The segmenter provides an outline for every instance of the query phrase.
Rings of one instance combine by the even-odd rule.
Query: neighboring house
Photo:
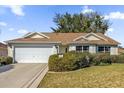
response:
[[[14,58],[14,62],[23,63],[47,63],[50,55],[55,54],[64,53],[70,51],[78,51],[85,52],[96,53],[101,52],[106,53],[106,52],[111,54],[112,55],[118,55],[118,42],[106,36],[101,33],[44,33],[36,32],[33,32],[26,34],[24,37],[12,40],[6,41],[6,42],[8,45],[8,55],[13,57]]]
[[[119,47],[118,50],[119,54],[124,54],[124,48]]]
[[[2,43],[0,43],[0,56],[7,56],[8,55],[7,52],[7,45],[6,45]]]

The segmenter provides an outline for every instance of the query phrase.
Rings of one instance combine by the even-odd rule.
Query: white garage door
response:
[[[41,47],[16,47],[15,50],[15,61],[17,61],[19,63],[47,63],[50,55],[52,54],[52,47],[50,46],[41,46],[43,47],[39,46]]]

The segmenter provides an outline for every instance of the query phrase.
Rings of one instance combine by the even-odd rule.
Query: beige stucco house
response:
[[[101,52],[106,53],[106,52],[111,54],[112,55],[118,55],[118,42],[114,40],[109,37],[108,37],[101,33],[49,33],[33,32],[29,32],[31,33],[27,33],[24,37],[12,40],[6,41],[6,42],[8,45],[8,56],[10,56],[14,58],[14,62],[23,63],[47,63],[48,61],[49,56],[53,54],[57,54],[64,53],[70,51],[77,51],[84,52],[97,53]]]
[[[7,56],[8,55],[7,52],[7,45],[4,44],[0,42],[0,56]]]

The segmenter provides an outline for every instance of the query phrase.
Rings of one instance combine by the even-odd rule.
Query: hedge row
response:
[[[11,58],[13,57],[5,57],[1,56],[0,59],[0,64],[3,65],[12,64],[13,59]]]
[[[122,55],[115,56],[111,56],[111,57],[113,61],[113,63],[124,63],[124,54],[120,54]]]
[[[49,66],[49,70],[52,71],[70,71],[85,67],[88,67],[92,65],[99,65],[110,64],[118,59],[113,60],[112,58],[113,56],[108,55],[110,54],[101,53],[97,54],[93,54],[93,55],[88,53],[76,52],[73,51],[71,52],[66,53],[62,56],[64,57],[59,57],[59,55],[55,55],[57,54],[50,56],[48,66]]]

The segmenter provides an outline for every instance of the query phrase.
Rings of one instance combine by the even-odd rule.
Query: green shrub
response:
[[[77,57],[76,54],[78,53],[74,52],[70,52],[69,54],[69,52],[64,54],[62,59],[61,60],[61,70],[64,71],[69,71],[73,70],[78,69],[77,61]]]
[[[85,53],[72,51],[67,53],[66,53],[62,56],[64,57],[59,58],[59,56],[58,55],[54,55],[50,56],[48,66],[49,64],[49,70],[52,71],[70,71],[86,67],[93,65],[107,65],[112,63],[113,62],[117,62],[118,58],[119,57],[111,56],[110,54],[106,53],[101,53],[95,54]],[[120,63],[121,61],[124,57],[120,57],[119,60],[120,58]]]
[[[6,57],[1,56],[0,59],[0,63],[5,62],[6,61]]]
[[[97,53],[99,54],[94,54],[93,62],[91,62],[95,65],[105,64],[118,63],[124,63],[124,55],[123,54],[119,55],[112,55],[104,53]]]
[[[112,62],[110,54],[102,53],[97,53],[99,54],[95,54],[95,55],[92,62],[93,65],[100,65],[107,64],[111,64]]]
[[[122,54],[117,56],[117,61],[115,62],[120,63],[124,63],[124,55]]]
[[[111,58],[112,63],[124,63],[124,54],[120,54],[122,55],[112,55]]]
[[[49,65],[49,70],[54,71],[58,69],[58,65],[57,67],[59,59],[59,58],[57,54],[53,54],[55,55],[51,55],[49,58],[48,67]]]
[[[69,71],[77,69],[78,66],[77,66],[76,62],[75,53],[65,53],[62,58],[59,58],[59,56],[55,54],[56,55],[51,55],[49,58],[49,64],[48,62],[49,70],[52,71],[58,71],[56,72],[61,71]]]
[[[111,55],[111,62],[114,63],[119,63],[118,58],[119,60],[119,55]]]
[[[84,67],[90,66],[90,60],[89,55],[88,57],[89,53],[85,53],[70,51],[72,52],[65,53],[62,58],[58,58],[60,57],[58,55],[54,55],[50,56],[48,66],[49,64],[49,70],[54,71],[70,71],[78,69]],[[87,57],[89,60],[89,61],[87,61]]]
[[[5,57],[1,56],[0,59],[0,63],[4,65],[11,64],[12,64],[13,59],[11,58],[13,57]]]
[[[5,60],[6,64],[12,64],[13,62],[13,58],[11,57],[6,57]]]
[[[85,53],[80,52],[77,54],[77,58],[78,62],[77,62],[79,67],[82,68],[82,67],[86,67],[90,66],[92,59],[92,58],[91,54],[85,52]]]

